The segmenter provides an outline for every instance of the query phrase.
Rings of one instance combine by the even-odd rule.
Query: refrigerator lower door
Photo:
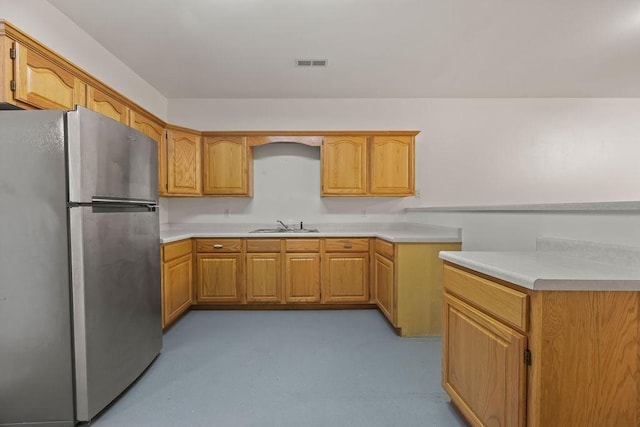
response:
[[[76,417],[78,421],[89,421],[127,388],[149,365],[160,352],[162,344],[159,229],[158,210],[139,207],[83,206],[69,208],[74,331],[76,398]]]

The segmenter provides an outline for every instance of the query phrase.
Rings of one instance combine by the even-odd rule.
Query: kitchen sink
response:
[[[280,227],[282,228],[266,228],[256,229],[249,232],[252,233],[306,233],[317,233],[318,231],[317,229],[297,228],[286,228]]]

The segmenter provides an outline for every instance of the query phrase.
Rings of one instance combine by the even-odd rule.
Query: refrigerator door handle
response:
[[[93,196],[92,199],[92,203],[97,204],[101,203],[116,204],[126,204],[147,205],[152,205],[154,206],[158,204],[155,200],[133,199],[110,198],[98,197]]]

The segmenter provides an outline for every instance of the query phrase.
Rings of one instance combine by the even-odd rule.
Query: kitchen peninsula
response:
[[[492,425],[541,427],[564,426],[640,426],[640,407],[638,401],[640,383],[640,248],[625,247],[551,238],[538,238],[536,251],[502,252],[480,251],[444,252],[439,256],[444,260],[443,386],[454,403],[474,427]]]
[[[166,328],[191,307],[198,309],[233,308],[287,309],[304,308],[379,308],[400,335],[407,336],[440,335],[442,322],[442,262],[437,258],[440,250],[457,251],[461,245],[461,230],[457,228],[408,223],[312,224],[318,232],[299,232],[251,233],[252,230],[265,228],[265,224],[181,224],[165,225],[161,232],[163,267],[163,319]]]

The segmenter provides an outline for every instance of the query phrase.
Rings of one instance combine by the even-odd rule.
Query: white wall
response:
[[[168,111],[169,121],[183,126],[204,130],[308,130],[415,129],[421,131],[416,140],[416,186],[421,198],[387,199],[332,199],[319,197],[319,160],[311,161],[292,148],[279,148],[255,160],[255,196],[253,200],[207,199],[172,199],[169,203],[169,222],[249,221],[288,217],[294,219],[312,217],[327,221],[377,221],[402,215],[403,207],[640,200],[640,168],[636,165],[640,154],[640,100],[636,99],[217,99],[174,99],[169,101]],[[277,190],[284,186],[289,186],[287,193]],[[228,218],[223,215],[225,208],[231,212]],[[359,216],[362,209],[367,211],[367,217]],[[278,158],[287,155],[287,161]]]
[[[0,18],[7,20],[23,31],[117,91],[121,93],[139,105],[162,119],[167,119],[167,99],[163,95],[134,72],[57,9],[45,0],[0,0]]]
[[[555,237],[576,240],[584,240],[621,245],[640,247],[640,213],[636,212],[541,212],[524,211],[520,212],[413,212],[406,214],[409,221],[458,227],[462,228],[463,250],[535,250],[535,241],[537,237]]]

